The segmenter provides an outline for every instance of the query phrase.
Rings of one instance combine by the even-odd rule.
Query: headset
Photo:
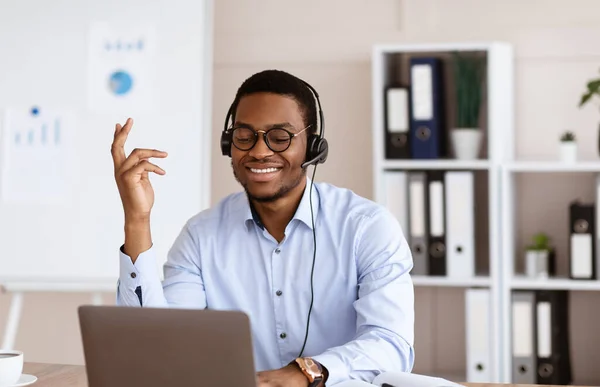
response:
[[[320,128],[320,134],[311,133],[308,138],[306,156],[306,160],[301,167],[305,168],[311,165],[315,165],[325,162],[328,156],[328,143],[324,136],[325,132],[324,116],[317,91],[309,84],[305,81],[301,80],[313,94],[317,103]],[[235,109],[235,103],[232,103],[226,115],[224,127],[220,140],[222,155],[231,157],[232,135],[228,128],[229,121],[233,114],[233,110]]]
[[[313,306],[314,296],[313,281],[316,256],[316,236],[313,209],[312,200],[312,189],[317,165],[325,162],[328,156],[328,143],[324,136],[325,132],[324,116],[317,91],[307,81],[300,80],[312,93],[316,100],[318,111],[320,129],[319,134],[311,133],[308,138],[305,160],[301,166],[304,169],[310,165],[314,165],[309,194],[313,235],[313,259],[311,273],[311,301],[308,314],[306,326],[306,331],[303,345],[298,357],[302,357],[307,341],[311,314]],[[224,128],[222,133],[220,142],[222,155],[231,157],[232,135],[228,128],[229,121],[233,114],[235,102],[229,108],[225,119]]]

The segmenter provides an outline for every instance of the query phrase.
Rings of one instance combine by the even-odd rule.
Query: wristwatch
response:
[[[320,384],[323,379],[323,370],[320,364],[309,357],[300,357],[295,359],[295,361],[298,365],[309,381],[309,387],[316,387]]]

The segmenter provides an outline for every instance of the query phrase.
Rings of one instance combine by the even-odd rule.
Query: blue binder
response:
[[[410,63],[411,95],[411,120],[409,133],[411,154],[413,159],[437,159],[445,156],[445,136],[443,102],[443,84],[441,62],[438,58],[411,58]]]

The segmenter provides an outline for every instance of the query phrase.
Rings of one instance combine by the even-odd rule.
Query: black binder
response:
[[[447,275],[446,252],[446,218],[445,185],[445,171],[439,170],[428,170],[429,208],[428,213],[430,217],[428,224],[428,229],[429,249],[428,253],[429,263],[429,274],[433,276],[443,276]],[[441,183],[441,195],[437,196],[432,188],[432,183]],[[438,229],[434,231],[434,225]]]
[[[536,383],[546,385],[566,385],[572,383],[572,373],[569,340],[569,293],[565,290],[537,290],[536,295],[536,313],[537,349],[536,354],[537,362]]]
[[[595,205],[583,203],[576,201],[570,204],[569,212],[570,218],[569,260],[569,273],[571,279],[581,279],[588,280],[597,279],[596,272],[596,247],[594,242],[595,238]]]
[[[385,87],[384,100],[384,119],[385,135],[384,139],[385,145],[385,159],[407,159],[411,158],[409,138],[410,113],[410,92],[408,87],[396,84]]]

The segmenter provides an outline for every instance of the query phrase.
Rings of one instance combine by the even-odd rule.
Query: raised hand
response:
[[[130,117],[123,126],[116,124],[113,143],[111,149],[112,156],[114,164],[114,171],[115,177],[125,214],[125,218],[126,224],[130,223],[149,222],[150,214],[154,201],[154,192],[148,176],[150,172],[160,175],[164,175],[166,171],[147,160],[151,158],[163,158],[167,156],[166,152],[161,151],[154,149],[134,149],[127,158],[124,149],[124,145],[133,125],[133,121]]]

